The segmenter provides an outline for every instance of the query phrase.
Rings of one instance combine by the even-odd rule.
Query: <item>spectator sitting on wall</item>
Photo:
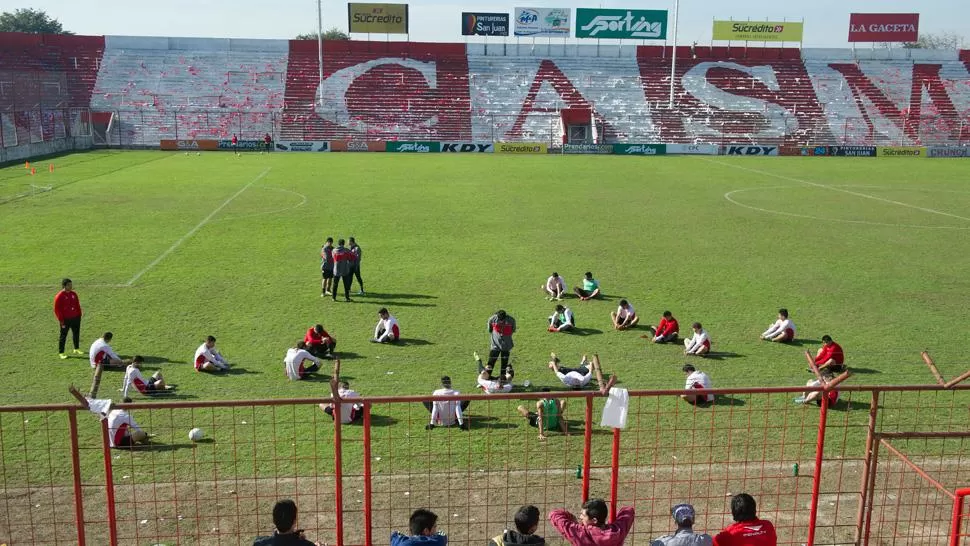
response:
[[[609,514],[607,504],[601,499],[592,499],[582,504],[582,512],[578,518],[564,509],[554,510],[549,516],[550,522],[565,539],[574,546],[621,546],[633,526],[635,517],[634,507],[624,507],[619,510],[612,524],[607,524]]]
[[[446,546],[448,542],[447,536],[439,531],[437,525],[438,515],[426,509],[416,509],[409,518],[409,526],[410,536],[395,531],[390,534],[390,546]]]
[[[493,538],[489,542],[488,546],[530,545],[531,546],[544,546],[545,542],[544,538],[535,534],[538,527],[540,516],[540,511],[536,506],[529,505],[520,507],[514,515],[515,530],[506,529],[504,533]]]
[[[693,526],[696,518],[693,506],[687,503],[675,505],[671,510],[671,514],[677,525],[677,529],[673,534],[660,537],[650,542],[650,546],[712,546],[712,537],[704,533],[694,533]]]
[[[252,546],[321,546],[320,542],[314,543],[306,539],[303,530],[297,529],[298,515],[297,507],[294,501],[287,499],[276,502],[273,509],[273,518],[275,529],[273,536],[257,537]]]
[[[715,536],[713,542],[714,546],[777,546],[777,535],[772,523],[767,520],[757,518],[757,508],[755,499],[747,493],[741,493],[732,497],[731,504],[732,515],[735,523],[729,526]]]

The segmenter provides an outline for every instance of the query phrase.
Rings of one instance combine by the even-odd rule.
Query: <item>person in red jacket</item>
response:
[[[550,522],[565,539],[574,546],[621,546],[634,523],[635,516],[634,507],[624,507],[619,510],[613,523],[607,525],[608,515],[608,508],[604,500],[598,499],[592,499],[582,504],[582,511],[578,519],[565,509],[556,510],[550,513],[549,518]]]
[[[670,311],[664,311],[660,322],[656,328],[648,325],[648,329],[652,331],[653,335],[649,336],[645,335],[640,337],[647,338],[651,338],[654,343],[664,343],[676,341],[679,333],[679,324],[677,320]]]
[[[833,373],[837,374],[845,371],[843,348],[837,343],[833,341],[832,337],[828,335],[822,336],[823,345],[818,351],[814,361],[819,370],[829,370]]]
[[[325,358],[333,355],[336,341],[324,328],[321,324],[317,324],[307,330],[304,340],[307,346],[307,351],[314,356],[318,358]]]
[[[72,280],[66,277],[62,282],[62,290],[55,295],[54,302],[54,313],[60,325],[59,346],[58,354],[61,359],[69,358],[65,351],[66,340],[69,329],[72,333],[72,339],[74,347],[73,354],[78,355],[85,355],[79,348],[80,327],[82,311],[77,294],[73,290]]]
[[[777,535],[772,523],[767,520],[762,520],[757,517],[756,502],[752,496],[746,493],[740,493],[732,498],[731,505],[732,515],[735,522],[716,535],[713,540],[713,546],[777,546]]]

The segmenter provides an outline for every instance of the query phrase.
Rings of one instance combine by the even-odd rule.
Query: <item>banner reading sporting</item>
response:
[[[877,14],[851,13],[848,42],[914,42],[918,40],[919,18],[919,13],[903,14]]]
[[[508,13],[474,13],[462,12],[462,36],[509,36],[510,18]]]
[[[375,33],[398,34],[408,34],[408,4],[362,3],[348,3],[348,27],[350,33]]]
[[[531,36],[535,37],[546,36],[553,36],[568,37],[570,33],[570,8],[524,8],[516,7],[514,12],[515,22],[514,36]]]
[[[666,39],[668,12],[664,10],[638,10],[577,8],[575,37],[580,38],[615,39],[633,39],[637,40],[652,39]]]
[[[717,21],[713,23],[713,40],[740,41],[802,42],[803,37],[803,22],[769,22],[747,21]]]

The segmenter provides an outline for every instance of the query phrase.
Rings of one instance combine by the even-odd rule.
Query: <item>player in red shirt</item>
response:
[[[239,155],[238,150],[238,139],[236,134],[233,134],[231,141],[231,146],[233,151],[237,156]]]
[[[72,339],[74,347],[73,354],[78,355],[85,355],[79,348],[80,326],[82,311],[77,294],[73,290],[72,280],[66,277],[62,282],[62,290],[55,295],[54,302],[54,313],[60,325],[59,346],[59,358],[64,359],[69,358],[65,351],[65,347],[68,330],[72,331]]]
[[[679,333],[679,324],[677,320],[670,311],[664,311],[660,322],[655,329],[652,325],[647,328],[653,332],[652,336],[645,335],[640,337],[647,338],[652,338],[653,343],[664,343],[676,341]]]
[[[309,353],[318,358],[325,358],[329,355],[332,356],[336,345],[336,341],[324,328],[321,323],[316,325],[308,329],[304,339]]]
[[[814,361],[819,370],[829,370],[833,373],[837,374],[845,371],[843,348],[837,343],[833,341],[832,337],[828,335],[822,336],[823,345],[818,351]]]
[[[735,522],[716,535],[713,540],[713,546],[776,546],[778,541],[774,526],[770,521],[758,519],[755,499],[747,493],[742,493],[732,497],[731,506],[733,518]]]

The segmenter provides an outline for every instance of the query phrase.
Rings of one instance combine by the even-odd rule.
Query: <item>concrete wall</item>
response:
[[[289,40],[230,39],[226,38],[197,38],[116,36],[105,36],[105,49],[116,49],[129,50],[218,51],[289,52]]]
[[[35,143],[24,144],[12,147],[0,148],[0,164],[15,161],[25,161],[38,157],[71,151],[78,151],[93,148],[92,137],[72,137],[58,140]]]

